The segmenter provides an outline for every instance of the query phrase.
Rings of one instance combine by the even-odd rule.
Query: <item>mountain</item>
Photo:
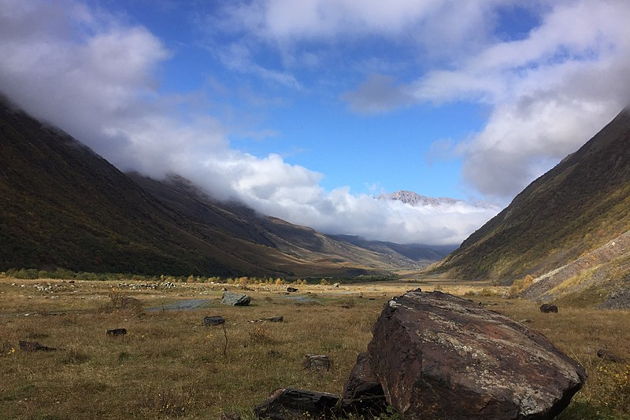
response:
[[[374,241],[366,240],[360,237],[352,235],[329,235],[333,238],[340,241],[348,242],[363,248],[375,251],[381,254],[401,255],[414,261],[427,265],[435,261],[442,259],[455,249],[457,245],[434,245],[412,244],[403,244],[381,241]]]
[[[326,235],[307,227],[292,224],[277,218],[263,215],[237,202],[222,202],[214,199],[183,177],[172,175],[163,180],[155,180],[137,173],[130,173],[129,175],[135,182],[165,205],[174,209],[187,220],[194,222],[197,226],[219,230],[233,237],[276,249],[290,256],[319,264],[334,263],[354,263],[360,266],[377,270],[405,268],[418,268],[426,264],[399,252],[391,251],[383,252],[371,246],[375,242],[366,240],[356,243],[345,239],[341,236]],[[441,257],[436,252],[431,260],[435,261]]]
[[[256,214],[253,210],[234,204],[223,204],[212,200],[183,178],[175,177],[160,181],[124,174],[92,151],[65,133],[33,118],[0,100],[0,269],[61,267],[77,271],[106,272],[126,272],[146,274],[204,275],[350,276],[359,274],[382,273],[400,266],[417,266],[416,262],[401,255],[394,257],[330,238],[311,229]]]
[[[546,282],[548,287],[537,286],[539,292],[530,295],[542,296],[552,291],[570,290],[566,281],[585,286],[572,291],[581,293],[590,288],[599,287],[600,283],[593,283],[593,272],[599,270],[603,282],[611,282],[608,288],[630,282],[630,269],[627,236],[630,229],[630,111],[626,109],[576,152],[568,156],[555,167],[533,182],[514,199],[510,205],[464,241],[460,247],[445,259],[431,268],[431,272],[464,279],[492,279],[507,284],[529,275],[528,283]],[[558,275],[564,273],[561,281]],[[548,278],[556,278],[553,283]]]
[[[435,198],[421,195],[411,191],[402,190],[392,193],[379,195],[378,198],[382,199],[399,201],[414,206],[437,206],[447,204],[455,204],[462,201],[444,197]]]

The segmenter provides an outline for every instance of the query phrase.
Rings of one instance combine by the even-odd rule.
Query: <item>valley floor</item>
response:
[[[560,307],[559,314],[542,314],[534,302],[503,297],[508,290],[486,284],[455,284],[451,281],[395,282],[335,286],[321,285],[298,285],[299,292],[286,294],[286,285],[246,285],[247,291],[235,285],[178,283],[172,288],[156,290],[142,286],[142,282],[103,282],[48,280],[23,280],[3,278],[0,285],[0,418],[30,419],[165,418],[218,419],[222,413],[240,413],[244,419],[252,418],[250,409],[275,389],[287,386],[339,393],[358,353],[364,351],[371,337],[371,328],[387,299],[414,288],[436,289],[465,296],[542,332],[557,346],[586,367],[589,377],[586,387],[577,395],[560,419],[630,419],[630,311],[609,311],[575,307]],[[249,294],[254,299],[250,307],[230,307],[219,304],[223,286]],[[328,354],[333,360],[332,370],[320,373],[305,371],[302,365],[304,354]],[[17,345],[20,340],[35,341],[58,349],[51,352],[22,352]],[[220,315],[226,318],[227,349],[224,355],[225,337],[222,327],[203,327],[202,318],[208,315]],[[626,363],[607,362],[596,356],[599,348],[604,348],[625,359]],[[106,336],[106,329],[127,328],[128,335],[117,338]],[[250,321],[278,315],[284,316],[284,322],[276,323]]]

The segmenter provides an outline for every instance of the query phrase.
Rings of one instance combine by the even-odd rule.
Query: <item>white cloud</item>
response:
[[[193,112],[194,117],[181,117],[178,106],[190,105],[185,97],[159,96],[153,73],[170,55],[160,40],[143,27],[124,25],[109,16],[102,16],[72,0],[0,0],[0,90],[29,112],[62,128],[123,169],[135,169],[155,177],[171,172],[179,173],[221,198],[237,198],[262,212],[328,232],[360,235],[373,239],[434,244],[447,244],[459,242],[484,221],[496,213],[497,209],[461,203],[439,207],[412,207],[402,203],[379,200],[366,195],[354,195],[345,187],[328,192],[319,185],[323,175],[297,165],[288,164],[278,154],[260,158],[230,148],[227,129],[220,121],[201,112]]]
[[[630,65],[630,29],[626,23],[630,18],[630,3],[616,0],[577,0],[556,3],[545,16],[541,24],[521,40],[493,43],[452,70],[438,70],[428,73],[415,84],[413,92],[417,100],[439,102],[465,100],[477,101],[491,106],[491,113],[487,123],[481,131],[456,149],[464,158],[464,178],[479,191],[487,195],[510,197],[565,156],[576,150],[630,102],[630,87],[628,80]]]

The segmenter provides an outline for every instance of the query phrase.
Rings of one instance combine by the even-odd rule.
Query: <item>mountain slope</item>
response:
[[[6,105],[0,99],[0,269],[62,267],[77,271],[215,275],[346,276],[391,270],[399,264],[408,266],[416,263],[400,255],[398,259],[330,238],[308,228],[292,225],[279,219],[265,218],[242,206],[221,204],[213,201],[181,178],[167,182],[150,181],[134,175],[136,182],[68,135]]]
[[[176,209],[179,214],[201,227],[208,227],[220,230],[234,237],[277,249],[283,253],[307,261],[319,264],[336,263],[348,264],[353,263],[358,264],[362,267],[376,270],[406,268],[417,268],[422,265],[400,253],[391,250],[385,251],[370,248],[372,241],[363,241],[359,245],[340,237],[325,235],[307,227],[295,225],[277,218],[262,215],[249,208],[237,203],[224,203],[213,199],[187,180],[178,176],[171,176],[163,180],[155,180],[136,173],[128,174],[140,186],[167,206]]]
[[[538,276],[573,261],[585,253],[602,246],[630,229],[630,112],[625,110],[575,153],[568,156],[551,170],[533,182],[513,200],[509,206],[465,240],[459,248],[444,260],[433,267],[432,273],[446,273],[449,277],[468,279],[496,279],[506,284],[527,274]]]

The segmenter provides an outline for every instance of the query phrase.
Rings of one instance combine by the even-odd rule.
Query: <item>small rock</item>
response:
[[[306,354],[303,364],[304,368],[312,370],[326,370],[326,371],[330,370],[332,366],[332,362],[328,355],[322,355]]]
[[[340,287],[340,283],[335,283],[334,282],[333,287],[338,288]]]
[[[237,413],[222,413],[220,419],[221,420],[241,420],[241,416]]]
[[[558,313],[558,308],[556,305],[548,304],[542,304],[539,309],[540,309],[540,312],[545,313]]]
[[[235,293],[227,291],[223,293],[221,303],[224,304],[234,306],[247,306],[251,303],[251,299],[248,295]]]
[[[328,419],[333,417],[337,405],[340,401],[340,397],[334,394],[289,388],[282,388],[273,392],[265,402],[255,408],[254,411],[258,418],[277,420],[290,420],[307,418],[322,419]]]
[[[624,363],[625,360],[617,355],[605,349],[599,349],[597,352],[597,356],[602,359],[608,361],[616,363]]]
[[[41,343],[35,342],[23,341],[19,341],[19,346],[21,350],[26,352],[47,351],[45,352],[51,351],[55,351],[58,349],[50,347],[39,344]]]
[[[298,292],[298,289],[293,287],[287,287],[286,291],[290,293],[297,292]]]
[[[107,330],[106,335],[111,336],[122,336],[127,334],[127,330],[124,328],[116,328],[118,329],[113,329]]]
[[[220,325],[225,323],[225,319],[221,316],[207,316],[203,318],[203,325],[206,326],[213,326]]]
[[[522,323],[530,323],[533,321],[530,319],[523,319],[518,322]]]
[[[283,316],[272,316],[274,317],[262,318],[261,317],[261,321],[276,322],[283,322]]]

